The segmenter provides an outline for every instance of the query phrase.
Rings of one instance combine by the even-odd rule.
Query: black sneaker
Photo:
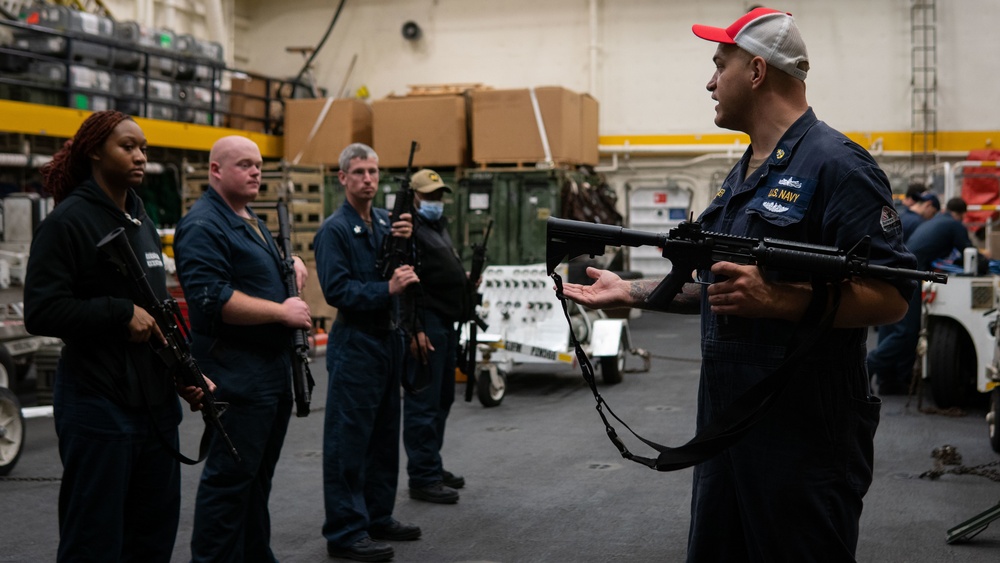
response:
[[[442,475],[442,484],[453,489],[460,489],[464,487],[465,483],[464,477],[452,473],[446,470],[442,470],[441,477]]]
[[[410,488],[409,491],[410,498],[423,501],[441,504],[453,504],[458,502],[459,498],[459,494],[455,489],[445,486],[439,482],[424,487],[416,488]]]
[[[331,557],[347,559],[366,562],[381,562],[390,561],[394,556],[394,548],[390,545],[386,543],[376,542],[369,537],[365,537],[346,547],[338,547],[328,541],[327,548],[328,553]]]
[[[421,529],[415,525],[404,524],[395,519],[391,519],[390,524],[379,526],[372,525],[368,531],[371,538],[377,540],[402,541],[417,540],[421,535]]]

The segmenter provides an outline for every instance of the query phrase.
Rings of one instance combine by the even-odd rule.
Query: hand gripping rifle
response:
[[[654,246],[662,248],[662,256],[672,262],[671,271],[646,299],[645,304],[654,309],[665,310],[686,283],[693,283],[692,271],[708,269],[717,262],[726,261],[742,265],[757,265],[764,269],[809,275],[818,280],[832,282],[856,276],[880,279],[898,279],[921,280],[947,283],[947,274],[869,264],[870,240],[867,236],[846,252],[838,248],[769,238],[760,239],[703,231],[699,222],[685,221],[665,234],[549,217],[547,224],[546,263],[550,275],[563,259],[584,255],[603,255],[606,246]]]
[[[311,394],[315,384],[309,365],[309,348],[307,332],[303,329],[294,329],[292,336],[291,361],[292,365],[292,384],[297,417],[307,417],[310,411]],[[282,272],[288,297],[299,296],[291,243],[289,214],[287,204],[283,199],[279,199],[276,205],[279,227],[278,243],[283,255],[282,266]]]
[[[138,295],[137,304],[152,316],[167,342],[162,348],[156,349],[151,341],[154,350],[181,385],[199,387],[202,391],[201,412],[206,425],[214,429],[236,461],[240,462],[240,456],[222,424],[221,417],[229,404],[217,401],[209,389],[203,373],[190,352],[189,344],[190,334],[175,300],[171,298],[160,301],[149,284],[145,274],[122,228],[116,228],[97,244],[98,249],[105,253],[120,272],[133,280]],[[201,458],[204,459],[206,442],[203,437]]]
[[[476,307],[482,304],[482,296],[475,284],[479,281],[485,266],[487,245],[494,220],[490,219],[485,230],[482,241],[472,245],[472,258],[469,276],[471,298],[470,303],[470,311],[468,337],[463,351],[464,369],[467,379],[467,384],[465,390],[465,401],[470,403],[476,384],[476,361],[478,329],[486,330],[488,326],[482,318],[476,313]]]
[[[391,278],[396,268],[402,265],[413,263],[412,251],[413,247],[412,237],[406,238],[387,236],[383,241],[377,268],[382,278],[387,280]],[[399,221],[402,214],[409,213],[413,216],[414,210],[414,192],[410,186],[414,154],[417,148],[417,142],[412,140],[405,175],[400,180],[400,187],[396,194],[390,221]]]
[[[411,265],[417,268],[418,258],[415,254],[414,231],[409,238],[396,237],[391,235],[384,237],[380,256],[375,267],[385,281],[391,279],[396,268],[403,265]],[[396,193],[390,220],[394,222],[399,220],[403,214],[409,213],[415,228],[415,198],[414,191],[411,187],[411,179],[414,155],[418,147],[417,141],[412,140],[406,169],[403,176],[399,178],[400,186]],[[417,316],[421,310],[422,291],[418,284],[412,284],[405,289],[400,301],[403,309],[402,315],[407,342],[416,335]],[[407,375],[411,371],[408,366],[411,356],[407,352],[404,356],[404,369],[403,386],[405,391],[413,393],[421,391],[431,383],[431,377],[427,364],[420,359],[416,359],[417,363],[412,378]]]
[[[606,246],[654,246],[662,248],[662,256],[672,262],[671,271],[646,299],[645,306],[665,311],[685,283],[693,283],[692,271],[708,269],[717,262],[723,261],[809,276],[813,284],[814,294],[810,309],[818,303],[821,308],[827,304],[827,291],[832,298],[832,310],[820,315],[818,319],[804,319],[797,328],[808,329],[778,368],[745,392],[686,443],[677,447],[667,447],[639,436],[612,411],[596,388],[593,367],[571,330],[571,337],[583,374],[593,393],[608,436],[623,457],[660,471],[683,469],[710,459],[742,438],[773,406],[777,397],[796,373],[795,368],[833,325],[833,319],[840,302],[839,286],[835,285],[827,289],[824,283],[841,281],[855,276],[887,280],[896,279],[924,280],[947,283],[947,274],[869,264],[870,240],[867,236],[847,252],[837,248],[768,238],[757,239],[703,231],[699,222],[686,221],[664,234],[555,218],[547,221],[547,270],[554,280],[561,300],[562,283],[554,268],[564,259],[587,254],[593,256],[604,254]],[[660,453],[656,458],[642,457],[631,453],[605,415],[605,410],[644,443]],[[563,309],[569,323],[568,309],[563,299]]]

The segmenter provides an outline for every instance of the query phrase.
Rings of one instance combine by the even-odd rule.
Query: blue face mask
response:
[[[421,201],[420,206],[418,209],[418,213],[424,218],[430,221],[437,221],[442,217],[444,209],[444,203],[441,201]]]

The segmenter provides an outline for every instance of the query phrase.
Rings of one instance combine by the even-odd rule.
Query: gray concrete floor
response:
[[[459,504],[441,507],[408,499],[404,457],[395,516],[423,528],[422,540],[396,543],[396,562],[531,562],[684,561],[692,470],[661,474],[622,459],[606,437],[590,392],[578,373],[512,376],[502,406],[490,409],[458,399],[452,410],[443,454],[447,468],[466,477]],[[1000,502],[1000,484],[977,476],[947,475],[933,482],[918,476],[933,467],[930,450],[948,443],[958,448],[967,466],[1000,461],[989,445],[983,411],[956,418],[922,414],[903,397],[887,397],[877,437],[875,482],[866,498],[857,560],[875,562],[994,562],[1000,558],[1000,520],[965,544],[946,545],[946,530]],[[631,323],[635,343],[657,354],[649,373],[627,373],[623,384],[600,389],[615,412],[644,436],[665,444],[681,444],[692,436],[699,358],[697,318],[647,314]],[[293,418],[275,480],[271,504],[274,552],[284,562],[328,560],[320,530],[323,519],[320,459],[326,368],[320,359],[312,367],[319,383],[314,396],[315,411],[307,418]],[[57,543],[57,481],[0,481],[0,561],[53,561]],[[11,477],[27,478],[59,477],[60,465],[51,418],[28,421],[26,447]],[[186,561],[199,467],[183,469],[183,508],[173,560]],[[188,453],[196,451],[201,418],[189,415],[182,427],[182,444]],[[633,438],[626,443],[638,455],[653,454]]]

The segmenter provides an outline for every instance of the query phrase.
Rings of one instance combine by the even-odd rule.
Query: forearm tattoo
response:
[[[681,292],[676,295],[665,312],[681,314],[697,314],[700,310],[701,288],[699,284],[691,283],[683,285]],[[635,308],[650,309],[645,304],[645,300],[659,284],[661,280],[645,279],[631,281],[629,289],[629,295]]]
[[[641,308],[647,298],[659,283],[659,280],[647,279],[639,279],[630,282],[629,295],[634,305]]]

